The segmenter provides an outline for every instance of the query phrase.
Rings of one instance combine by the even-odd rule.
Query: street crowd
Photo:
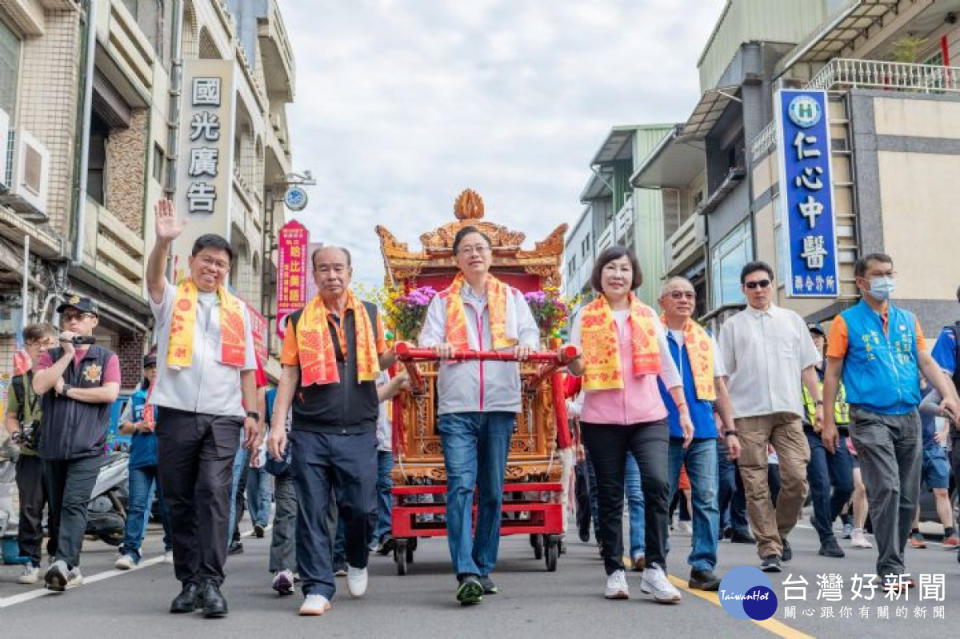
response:
[[[673,504],[690,523],[689,588],[717,591],[722,577],[715,573],[719,539],[755,544],[761,570],[778,573],[792,557],[790,535],[809,496],[823,557],[843,558],[838,534],[856,548],[877,548],[876,575],[889,590],[913,587],[904,562],[905,545],[925,543],[915,524],[922,485],[934,491],[948,549],[960,548],[947,493],[951,471],[942,443],[953,434],[953,473],[960,471],[958,326],[945,327],[929,352],[916,315],[893,304],[894,259],[878,253],[861,256],[854,268],[861,299],[832,320],[828,331],[773,303],[776,286],[770,265],[750,262],[739,276],[747,307],[725,321],[716,339],[695,321],[696,292],[688,280],[676,276],[663,283],[657,312],[632,294],[644,281],[631,250],[611,246],[597,257],[590,280],[596,296],[573,317],[564,357],[569,432],[559,434],[565,491],[577,484],[576,532],[586,542],[593,527],[605,568],[604,597],[628,599],[627,569],[642,571],[640,590],[660,603],[678,603],[682,594],[666,577]],[[237,524],[246,501],[257,537],[265,536],[274,500],[269,569],[278,594],[303,593],[300,615],[322,615],[331,608],[339,574],[354,598],[367,591],[369,554],[390,552],[392,450],[387,401],[410,385],[405,372],[387,373],[397,360],[378,307],[353,293],[351,253],[325,245],[309,256],[319,293],[285,321],[279,385],[271,390],[255,353],[247,307],[225,287],[233,255],[226,238],[207,234],[195,240],[184,279],[174,285],[166,277],[169,248],[184,228],[168,200],[156,206],[156,239],[146,267],[149,302],[156,321],[157,345],[143,360],[144,380],[124,411],[119,431],[131,435],[128,508],[117,569],[136,568],[152,504],[156,499],[167,554],[181,588],[168,610],[222,618],[229,608],[221,589],[228,553],[242,551]],[[505,470],[516,417],[522,406],[520,364],[541,347],[539,329],[522,293],[491,274],[491,241],[480,229],[464,225],[451,244],[459,273],[430,303],[417,344],[440,357],[436,410],[446,472],[445,521],[457,601],[467,606],[499,591],[492,577],[497,563]],[[92,340],[100,312],[89,298],[71,297],[58,306],[62,327],[34,323],[22,332],[32,367],[12,381],[4,422],[18,455],[20,583],[61,591],[82,583],[81,553],[90,496],[101,465],[111,405],[118,397],[121,379],[117,355]],[[516,361],[454,361],[456,351],[509,350]],[[629,549],[624,552],[624,498],[629,509]],[[49,564],[42,566],[45,507]]]

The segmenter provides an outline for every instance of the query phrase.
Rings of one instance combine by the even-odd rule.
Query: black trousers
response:
[[[666,570],[666,543],[668,532],[668,511],[670,492],[668,472],[669,429],[665,420],[656,422],[628,425],[615,425],[582,423],[582,439],[594,467],[597,480],[599,527],[606,573],[611,574],[617,570],[623,570],[623,527],[624,473],[627,454],[633,454],[640,468],[645,505],[646,564],[656,564]]]
[[[20,502],[20,513],[18,541],[20,555],[29,558],[33,564],[39,566],[41,562],[41,551],[43,536],[43,510],[48,501],[43,469],[43,462],[37,455],[20,455],[16,465],[16,481]],[[47,553],[52,556],[55,551],[55,543],[52,537],[48,540]]]
[[[64,560],[71,568],[79,565],[83,539],[86,529],[89,502],[103,459],[102,455],[68,460],[44,460],[44,471],[49,501],[49,532],[51,539],[48,550],[56,560]]]
[[[320,594],[331,600],[336,590],[333,573],[331,540],[335,537],[337,525],[329,522],[331,502],[335,501],[339,517],[344,523],[344,549],[346,562],[354,568],[366,568],[368,560],[368,543],[374,527],[370,515],[377,507],[376,485],[377,481],[377,442],[375,432],[344,435],[296,430],[289,432],[289,445],[293,447],[291,466],[298,508],[295,539],[297,563],[304,594]]]
[[[242,417],[202,414],[157,407],[158,470],[163,493],[170,515],[175,575],[183,583],[201,584],[209,580],[220,586],[223,581],[227,546],[232,478],[232,465],[240,440],[243,422]]]

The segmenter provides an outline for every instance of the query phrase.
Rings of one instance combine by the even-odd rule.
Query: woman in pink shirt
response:
[[[647,566],[643,573],[640,589],[662,603],[675,603],[681,599],[680,593],[667,579],[665,569],[669,490],[667,461],[669,436],[667,412],[658,390],[658,378],[662,380],[679,408],[685,447],[692,440],[693,430],[683,393],[682,380],[670,353],[662,325],[653,310],[638,300],[631,292],[642,284],[642,273],[634,254],[623,247],[615,246],[603,251],[594,264],[590,283],[600,295],[580,310],[572,325],[571,343],[582,351],[568,366],[572,374],[583,375],[584,400],[581,417],[582,438],[594,466],[597,478],[601,543],[607,577],[605,597],[612,599],[628,599],[628,589],[623,562],[622,516],[624,489],[624,470],[627,452],[633,454],[640,468],[645,504]]]

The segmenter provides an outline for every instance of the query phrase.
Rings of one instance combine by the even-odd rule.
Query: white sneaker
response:
[[[657,602],[664,603],[675,603],[680,601],[682,597],[680,592],[673,586],[667,578],[662,568],[656,564],[649,564],[643,574],[641,581],[641,591],[647,594],[652,594]]]
[[[174,562],[173,551],[166,551],[163,556],[162,563],[169,564],[173,564]]]
[[[304,616],[318,616],[322,615],[330,609],[331,605],[327,598],[321,595],[313,594],[307,594],[299,610],[299,615]]]
[[[135,567],[137,563],[132,556],[126,554],[122,554],[116,561],[114,565],[115,569],[122,570],[129,570]]]
[[[80,571],[79,567],[75,567],[68,572],[68,577],[66,585],[66,588],[71,588],[77,586],[83,585],[83,577]]]
[[[347,576],[347,584],[350,594],[354,597],[361,597],[366,593],[368,582],[368,573],[366,568],[355,568],[348,565]]]
[[[604,597],[608,599],[629,599],[629,590],[624,570],[618,570],[613,573],[608,575],[605,588]]]
[[[866,537],[864,530],[861,528],[854,528],[851,534],[851,547],[856,548],[869,549],[873,547],[870,541]]]
[[[692,525],[690,521],[679,521],[677,525],[677,529],[676,531],[678,535],[683,535],[688,536],[692,535]]]
[[[18,579],[18,584],[31,585],[36,584],[40,578],[40,567],[28,562],[24,567],[22,575]]]

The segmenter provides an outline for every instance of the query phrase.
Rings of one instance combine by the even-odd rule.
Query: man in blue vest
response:
[[[660,391],[669,413],[670,434],[669,455],[669,473],[672,495],[676,491],[681,465],[685,464],[692,488],[693,526],[691,550],[688,560],[691,567],[689,587],[714,592],[719,589],[720,579],[712,572],[716,565],[719,533],[717,431],[714,413],[718,413],[724,426],[723,432],[731,459],[737,459],[740,451],[730,400],[724,379],[723,359],[715,342],[692,318],[696,303],[696,295],[693,285],[683,277],[672,277],[664,284],[659,300],[671,354],[683,377],[684,392],[694,427],[694,440],[685,448],[677,407],[661,380]],[[695,371],[702,371],[702,375],[695,375]]]
[[[834,406],[841,374],[851,409],[852,426],[850,433],[857,451],[864,482],[867,486],[871,520],[878,548],[877,572],[886,590],[902,591],[914,583],[905,577],[904,550],[919,497],[922,457],[920,420],[917,409],[921,399],[919,373],[923,374],[942,395],[941,410],[954,420],[960,412],[956,392],[951,382],[926,350],[921,328],[913,313],[894,306],[889,300],[894,287],[894,270],[892,257],[881,253],[872,253],[859,258],[854,267],[855,281],[862,294],[860,302],[833,320],[828,340],[827,363],[823,389],[824,403]],[[824,424],[821,435],[825,448],[832,454],[840,443],[833,411],[824,411]]]

